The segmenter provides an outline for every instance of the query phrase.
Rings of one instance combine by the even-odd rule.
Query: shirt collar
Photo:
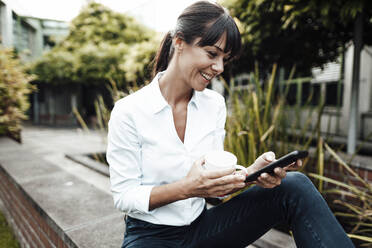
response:
[[[162,75],[165,72],[159,72],[155,77],[151,83],[151,93],[153,101],[153,113],[155,114],[159,112],[169,105],[168,103],[163,96],[160,90],[159,83],[159,79]],[[200,104],[200,100],[201,94],[204,92],[199,92],[194,90],[193,93],[191,100],[190,98],[190,103],[194,104],[196,108],[198,108]]]
[[[200,104],[200,98],[202,93],[203,95],[203,92],[198,92],[200,91],[193,90],[193,94],[191,99],[190,102],[194,104],[197,109],[199,108]]]
[[[151,83],[150,85],[152,90],[151,91],[152,98],[150,99],[153,99],[153,113],[155,114],[159,112],[165,108],[168,104],[166,100],[164,98],[160,90],[159,83],[159,78],[162,76],[163,72],[159,72],[155,77]]]

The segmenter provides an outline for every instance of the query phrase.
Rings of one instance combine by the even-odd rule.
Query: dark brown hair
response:
[[[172,45],[172,39],[174,36],[178,36],[188,44],[191,44],[196,38],[201,37],[201,40],[196,44],[202,47],[205,46],[214,45],[226,31],[226,46],[224,50],[225,53],[230,52],[230,57],[231,59],[235,57],[240,53],[241,47],[241,38],[240,33],[233,19],[222,6],[206,1],[199,1],[186,8],[178,18],[176,28],[166,34],[161,43],[160,48],[157,53],[153,70],[153,77],[159,72],[167,69],[169,62],[172,57],[175,48]]]

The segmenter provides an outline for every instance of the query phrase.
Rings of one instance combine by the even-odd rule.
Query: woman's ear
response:
[[[184,45],[184,41],[180,36],[176,35],[173,39],[173,45],[175,49],[178,53],[181,53],[183,49]]]

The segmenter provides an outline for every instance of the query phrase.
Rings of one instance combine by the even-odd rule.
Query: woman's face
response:
[[[224,49],[226,45],[226,34],[224,33],[218,41],[214,45],[201,47],[197,45],[197,44],[201,38],[197,38],[192,44],[188,44],[183,41],[182,48],[179,54],[179,72],[182,79],[188,86],[195,90],[200,91],[204,90],[214,77],[215,77],[222,73],[224,69],[224,61],[228,59],[229,53],[224,53]]]

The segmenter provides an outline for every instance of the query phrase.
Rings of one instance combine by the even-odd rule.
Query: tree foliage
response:
[[[235,73],[254,69],[255,60],[259,63],[260,68],[266,70],[275,62],[281,67],[291,68],[295,64],[299,72],[307,72],[311,67],[321,66],[327,62],[336,60],[339,56],[341,48],[353,38],[354,23],[358,12],[364,11],[364,41],[368,44],[372,44],[372,1],[364,0],[349,1],[345,0],[333,0],[327,1],[315,0],[225,0],[223,4],[230,9],[231,14],[241,22],[241,26],[244,45],[244,52],[234,69]]]
[[[15,58],[13,50],[5,49],[0,47],[0,135],[6,135],[20,141],[21,121],[27,118],[25,113],[29,107],[27,96],[31,92],[32,88],[29,83],[32,79],[32,76],[25,74],[18,59]]]
[[[45,54],[42,58],[32,65],[31,71],[37,75],[39,81],[51,83],[82,83],[97,84],[106,83],[110,80],[114,80],[122,87],[138,82],[142,83],[150,77],[143,69],[150,67],[151,60],[155,54],[158,43],[157,34],[153,31],[140,24],[133,18],[113,11],[100,4],[93,2],[86,6],[76,18],[72,21],[69,34],[61,43]]]

